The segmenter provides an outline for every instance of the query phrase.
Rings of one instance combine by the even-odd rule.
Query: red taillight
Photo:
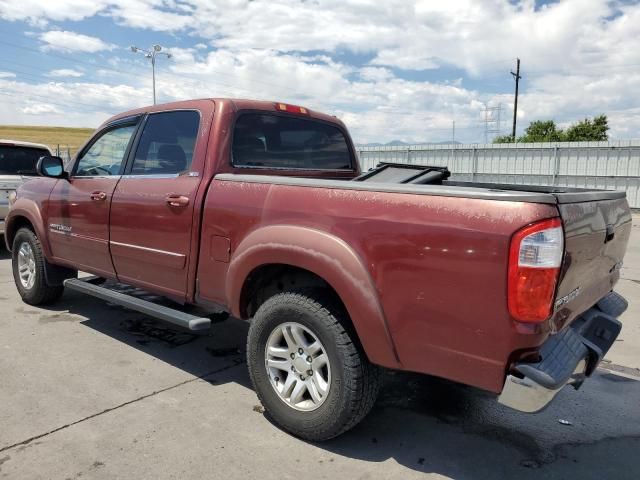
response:
[[[276,103],[275,106],[277,110],[289,113],[308,114],[308,110],[305,108],[300,106],[292,105],[281,103]]]
[[[508,306],[510,314],[517,320],[525,322],[542,322],[550,317],[564,249],[563,240],[563,233],[560,219],[556,218],[542,221],[523,228],[514,234],[511,241],[509,259],[508,288]]]

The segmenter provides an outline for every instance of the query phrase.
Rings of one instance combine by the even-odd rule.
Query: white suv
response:
[[[41,156],[47,155],[51,155],[51,151],[46,145],[28,142],[0,139],[0,235],[4,235],[4,221],[9,209],[9,198],[16,188],[33,176],[37,175],[35,167],[38,160]]]

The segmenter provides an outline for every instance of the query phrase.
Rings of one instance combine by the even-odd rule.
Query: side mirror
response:
[[[51,156],[47,155],[39,158],[36,166],[36,170],[39,175],[47,177],[56,178],[66,178],[66,173],[64,170],[64,166],[63,161],[60,157],[56,156]]]

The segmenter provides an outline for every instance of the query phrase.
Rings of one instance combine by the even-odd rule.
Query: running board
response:
[[[129,295],[114,291],[104,287],[90,283],[91,279],[87,280],[72,278],[64,281],[64,286],[69,289],[105,300],[112,303],[131,309],[190,330],[201,330],[208,329],[211,324],[210,318],[199,317],[174,309],[160,305]]]

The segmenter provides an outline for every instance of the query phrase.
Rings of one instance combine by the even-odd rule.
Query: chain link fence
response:
[[[58,144],[50,146],[50,148],[55,156],[59,156],[63,161],[65,166],[69,164],[71,160],[72,156],[72,151],[69,145],[63,145]]]

